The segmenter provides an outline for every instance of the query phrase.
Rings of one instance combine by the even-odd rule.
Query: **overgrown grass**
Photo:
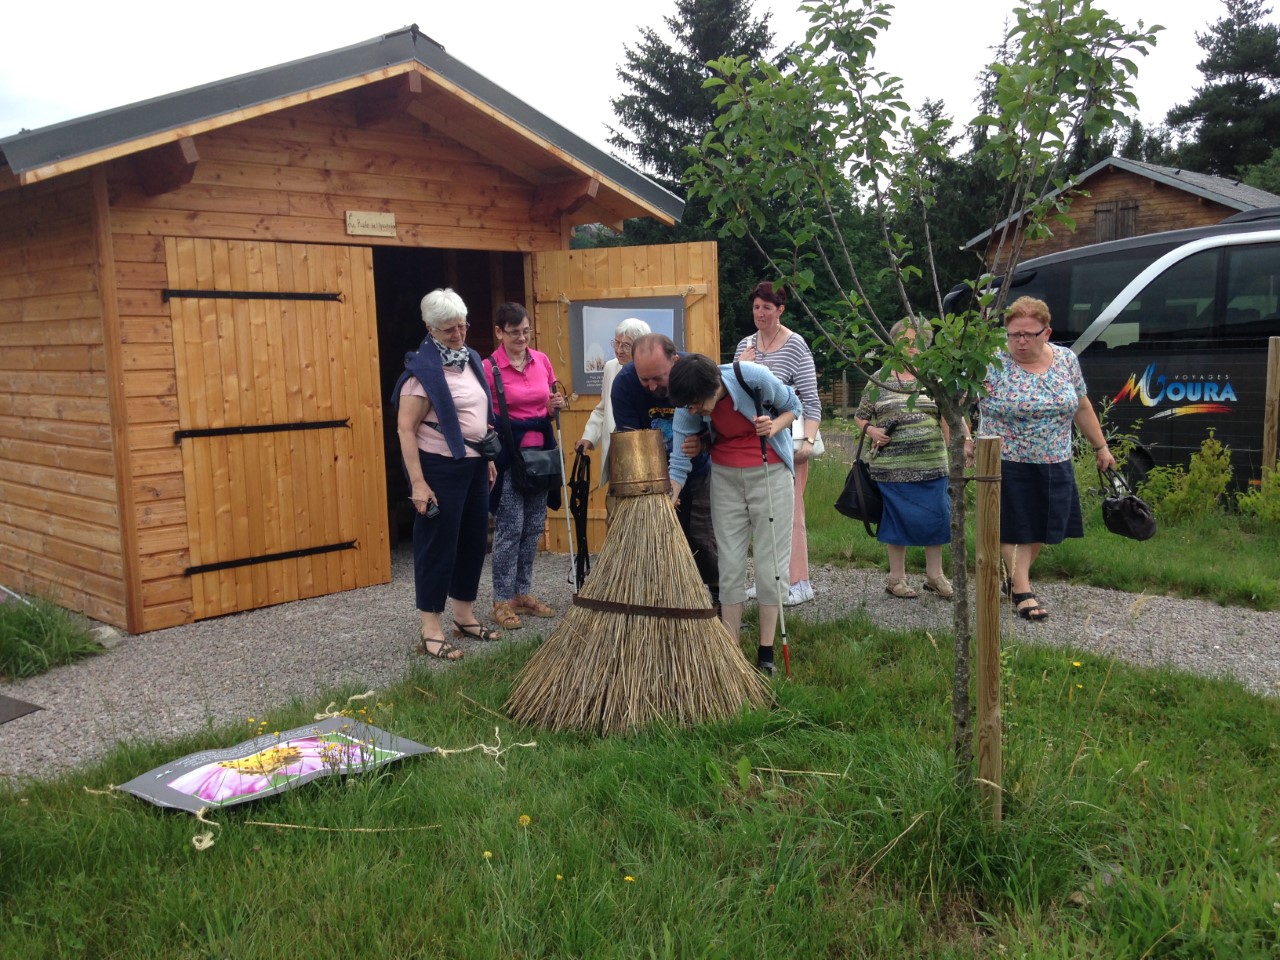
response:
[[[57,666],[100,652],[102,648],[90,635],[88,622],[84,617],[66,610],[47,600],[35,597],[26,602],[8,596],[0,606],[0,679],[16,679],[37,675]]]
[[[1096,477],[1090,485],[1082,483],[1082,505],[1086,529],[1086,538],[1044,548],[1033,571],[1035,579],[1053,578],[1134,592],[1154,592],[1264,610],[1280,609],[1280,583],[1275,558],[1280,555],[1280,524],[1227,511],[1174,524],[1162,520],[1155,538],[1139,543],[1111,534],[1103,525]],[[842,488],[849,464],[829,455],[814,462],[806,492],[810,561],[887,568],[884,548],[857,523],[840,516],[832,506]],[[923,549],[908,550],[909,569],[923,570]],[[971,563],[974,548],[972,512],[966,540]]]
[[[217,812],[214,847],[197,852],[190,839],[206,828],[187,815],[163,812],[121,794],[88,794],[187,752],[246,739],[257,727],[211,732],[170,745],[120,748],[98,769],[26,790],[0,805],[0,879],[6,892],[0,956],[158,958],[469,957],[1266,957],[1280,951],[1280,882],[1276,811],[1280,788],[1280,703],[1250,696],[1232,683],[1134,669],[1067,652],[1028,647],[1008,650],[1006,673],[1005,821],[993,827],[969,787],[955,785],[949,754],[949,644],[918,633],[889,633],[862,618],[815,626],[797,616],[791,623],[796,679],[777,685],[778,706],[718,724],[607,740],[514,728],[501,704],[531,645],[517,645],[385,692],[374,722],[403,736],[450,748],[495,740],[538,742],[506,753],[501,766],[479,752],[417,758],[350,781],[325,780],[275,799]],[[298,705],[268,716],[271,729],[304,724],[316,706]],[[256,826],[254,820],[336,829],[324,832]]]

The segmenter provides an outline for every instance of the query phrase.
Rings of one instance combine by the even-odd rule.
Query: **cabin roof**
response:
[[[421,74],[433,86],[432,93],[449,92],[475,114],[452,135],[466,145],[466,132],[486,123],[496,134],[519,135],[524,152],[536,154],[536,161],[521,168],[548,171],[547,181],[592,175],[660,221],[678,222],[685,202],[660,184],[577,136],[447,53],[442,45],[421,32],[416,24],[358,44],[37,129],[0,138],[0,155],[21,184],[36,182],[312,100],[413,73]]]
[[[1116,169],[1145,177],[1157,183],[1163,184],[1240,211],[1280,205],[1280,196],[1245,184],[1237,180],[1112,156],[1101,161],[1074,177],[1066,187],[1051,192],[1045,197],[1052,197],[1085,184],[1089,178],[1106,169]],[[1026,213],[1024,209],[966,242],[962,249],[968,249],[983,242],[1010,223],[1018,220]]]

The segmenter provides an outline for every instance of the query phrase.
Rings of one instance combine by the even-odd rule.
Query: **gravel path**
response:
[[[105,654],[0,688],[7,695],[45,708],[0,725],[0,780],[13,784],[97,761],[116,741],[153,740],[258,716],[295,698],[310,698],[337,687],[380,688],[401,680],[412,667],[449,668],[413,653],[415,626],[411,554],[403,548],[393,555],[393,579],[390,584],[277,606],[142,635],[125,635]],[[1280,696],[1280,614],[1221,607],[1207,602],[1140,596],[1085,586],[1047,583],[1036,586],[1053,617],[1044,623],[1030,625],[1005,613],[1006,642],[1031,642],[1073,647],[1143,665],[1169,665],[1208,676],[1231,676],[1259,695]],[[788,610],[793,622],[835,619],[863,607],[875,621],[891,627],[950,631],[951,605],[930,596],[907,602],[886,596],[881,571],[814,568],[812,580],[818,600]],[[534,591],[562,612],[571,596],[567,558],[543,555],[538,558]],[[517,641],[552,632],[556,620],[526,620],[526,627],[507,635]],[[490,610],[490,584],[486,572],[476,609]],[[469,657],[481,654],[493,644],[458,641]]]

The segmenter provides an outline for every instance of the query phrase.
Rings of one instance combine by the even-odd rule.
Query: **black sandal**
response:
[[[1043,621],[1049,617],[1049,612],[1039,601],[1034,592],[1024,592],[1022,593],[1011,593],[1011,601],[1018,616],[1025,620],[1033,622]],[[1031,600],[1031,606],[1021,606]]]
[[[460,661],[464,655],[460,649],[442,638],[432,638],[420,636],[418,647],[418,653],[450,662]],[[429,643],[435,643],[439,646],[433,651],[428,647]],[[459,656],[452,656],[455,652]]]
[[[454,631],[456,635],[473,640],[486,641],[500,641],[503,635],[498,631],[485,628],[481,623],[470,623],[462,624],[454,622]]]

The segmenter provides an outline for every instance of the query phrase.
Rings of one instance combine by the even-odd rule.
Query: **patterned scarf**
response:
[[[451,348],[433,337],[433,340],[438,348],[443,366],[448,367],[454,367],[460,371],[466,369],[469,359],[469,352],[466,347],[455,349]]]

